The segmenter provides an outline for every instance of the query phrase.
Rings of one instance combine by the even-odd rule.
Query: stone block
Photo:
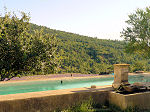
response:
[[[116,90],[121,84],[129,84],[128,81],[128,76],[129,68],[129,64],[114,64],[114,81],[112,85]]]
[[[110,104],[114,104],[118,106],[122,109],[125,109],[129,107],[137,107],[141,109],[150,109],[150,92],[145,92],[130,94],[126,94],[126,95],[114,92],[110,92],[109,95],[109,102]]]

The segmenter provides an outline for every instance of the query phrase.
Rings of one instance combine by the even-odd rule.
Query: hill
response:
[[[92,74],[96,74],[111,73],[113,70],[113,64],[122,63],[126,63],[131,64],[130,69],[131,71],[142,70],[149,71],[150,65],[149,67],[150,60],[148,59],[143,59],[141,55],[135,54],[127,54],[124,52],[125,50],[124,48],[126,44],[124,41],[113,40],[109,40],[94,38],[80,35],[72,33],[56,30],[48,28],[44,26],[40,26],[33,24],[31,24],[31,31],[36,29],[40,30],[42,28],[45,33],[48,33],[52,35],[56,35],[58,41],[57,46],[58,44],[58,49],[60,56],[58,57],[60,60],[59,66],[58,73],[79,73]]]

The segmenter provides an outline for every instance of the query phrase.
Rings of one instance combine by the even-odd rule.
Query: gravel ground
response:
[[[55,79],[58,78],[56,79],[61,78],[78,77],[87,77],[100,76],[99,74],[77,74],[73,73],[75,74],[68,73],[66,74],[57,74],[43,75],[39,75],[29,76],[25,76],[18,78],[20,77],[15,77],[9,80],[12,81],[16,81],[27,80],[31,80],[46,79]]]
[[[103,77],[107,76],[105,77],[110,76],[112,76],[112,74],[107,75],[109,74],[102,75],[96,74],[87,74],[73,73],[67,73],[65,74],[56,74],[42,75],[27,76],[20,77],[19,79],[19,77],[15,77],[9,80],[10,81],[19,81],[34,80],[40,80],[53,79],[57,79],[61,78],[59,79],[64,78],[79,78],[82,77],[80,78],[84,77],[82,78],[86,77],[90,77],[101,76],[99,77],[103,76],[101,77],[105,76]],[[150,73],[142,73],[143,76],[150,76]],[[141,72],[140,74],[134,73],[129,73],[129,75],[141,75]]]

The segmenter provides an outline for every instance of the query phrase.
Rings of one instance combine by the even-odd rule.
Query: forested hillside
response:
[[[130,69],[131,71],[142,70],[149,71],[150,67],[149,62],[150,64],[150,60],[146,59],[143,59],[142,56],[135,54],[126,54],[124,50],[124,48],[126,44],[124,41],[112,40],[107,40],[94,38],[80,35],[51,29],[43,26],[39,26],[34,24],[31,24],[31,31],[36,29],[40,30],[42,28],[45,33],[49,33],[51,35],[56,35],[58,42],[57,42],[59,54],[61,56],[57,57],[60,59],[58,73],[83,73],[90,74],[88,73],[96,74],[111,73],[113,70],[113,64],[120,63],[126,63],[131,64]]]
[[[72,73],[95,74],[104,74],[113,72],[113,64],[121,63],[125,63],[130,64],[130,71],[133,72],[139,70],[150,71],[150,60],[145,58],[142,53],[138,54],[133,54],[135,52],[130,52],[131,54],[125,53],[125,47],[128,43],[124,41],[110,40],[99,39],[80,35],[62,31],[56,30],[51,29],[46,27],[33,24],[29,23],[30,17],[22,12],[20,19],[13,13],[6,12],[4,17],[0,17],[0,81],[9,80],[14,77],[18,76],[27,75],[34,75],[40,74],[47,75],[45,74],[64,73]],[[145,47],[139,46],[143,49],[140,49],[144,51]],[[132,42],[126,47],[132,46]],[[132,51],[132,47],[131,49],[126,50]]]

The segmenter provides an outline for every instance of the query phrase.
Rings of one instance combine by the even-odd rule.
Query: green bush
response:
[[[62,111],[60,110],[54,112],[150,112],[150,110],[147,110],[141,109],[137,107],[128,107],[127,109],[123,110],[117,106],[113,104],[109,104],[109,103],[105,105],[101,106],[103,105],[99,105],[95,103],[92,99],[91,97],[89,100],[86,100],[76,104],[76,105],[73,106],[68,109]]]
[[[95,110],[93,106],[94,106],[94,103],[92,99],[91,98],[88,100],[82,101],[82,102],[75,105],[66,110],[62,111],[63,112],[95,112]]]

